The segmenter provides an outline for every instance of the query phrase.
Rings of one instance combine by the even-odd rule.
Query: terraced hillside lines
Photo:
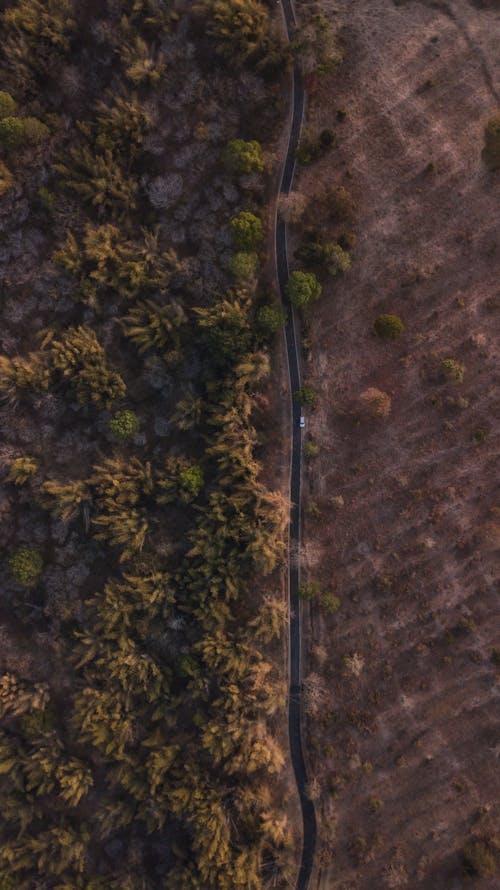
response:
[[[316,840],[316,822],[314,806],[307,794],[307,776],[301,734],[301,616],[299,592],[299,563],[290,557],[300,544],[300,517],[302,438],[299,424],[301,411],[299,403],[291,400],[292,440],[290,491],[291,498],[289,570],[289,735],[291,757],[301,804],[303,823],[303,841],[301,863],[297,883],[297,890],[304,890],[308,887],[312,870]],[[281,220],[276,220],[276,262],[280,292],[288,317],[285,329],[287,355],[291,397],[300,387],[300,369],[297,348],[297,337],[292,309],[285,292],[288,276],[286,224]],[[299,72],[296,67],[293,73],[292,113],[289,139],[280,188],[281,194],[288,194],[292,185],[295,163],[295,154],[298,144],[304,111],[305,97],[303,83]],[[283,0],[283,6],[289,37],[295,25],[293,9],[289,0]]]

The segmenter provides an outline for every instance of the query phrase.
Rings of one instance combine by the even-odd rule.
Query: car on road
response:
[[[305,426],[305,420],[304,416],[300,416],[299,425],[302,430]]]

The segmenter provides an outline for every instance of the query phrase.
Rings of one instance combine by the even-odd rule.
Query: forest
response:
[[[291,58],[277,25],[275,3],[205,0],[195,4],[160,0],[45,0],[1,3],[0,180],[1,338],[0,349],[2,644],[0,683],[0,890],[233,890],[283,886],[290,873],[290,841],[283,790],[285,703],[281,640],[287,613],[282,581],[288,504],[282,493],[262,480],[261,462],[274,337],[284,321],[277,297],[263,277],[275,141],[283,120],[282,82]]]

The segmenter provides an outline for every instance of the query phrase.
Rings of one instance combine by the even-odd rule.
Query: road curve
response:
[[[289,533],[289,679],[288,716],[290,753],[301,805],[303,824],[303,840],[301,862],[295,890],[307,890],[312,870],[317,830],[314,806],[306,792],[307,776],[301,736],[301,616],[299,592],[299,582],[300,570],[298,558],[300,539],[300,522],[302,434],[299,424],[301,412],[299,404],[293,400],[293,395],[300,387],[300,369],[297,338],[293,311],[285,291],[288,278],[287,236],[285,223],[278,216],[275,228],[275,251],[277,275],[282,303],[287,313],[285,332],[290,387],[292,430],[292,442],[290,488],[291,503]],[[296,66],[293,72],[292,113],[288,146],[281,179],[280,194],[288,194],[292,186],[295,164],[295,154],[299,141],[305,106],[305,94],[303,80]],[[281,0],[289,40],[292,36],[296,25],[292,0]]]

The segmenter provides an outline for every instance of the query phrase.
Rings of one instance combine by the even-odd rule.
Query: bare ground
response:
[[[314,308],[306,373],[320,392],[319,408],[306,422],[321,451],[306,473],[305,508],[313,500],[320,516],[306,519],[304,560],[309,576],[337,594],[342,604],[335,617],[310,609],[308,742],[322,838],[315,886],[327,890],[373,890],[405,886],[421,890],[460,890],[471,885],[493,889],[499,876],[473,880],[465,875],[460,852],[467,838],[498,836],[498,668],[492,660],[492,648],[499,645],[497,591],[500,512],[494,481],[498,454],[498,260],[495,235],[499,180],[484,168],[480,158],[484,124],[499,104],[495,52],[499,31],[498,3],[457,1],[445,3],[381,0],[339,1],[322,4],[341,29],[346,58],[334,76],[322,82],[311,103],[309,121],[312,131],[332,126],[338,142],[331,155],[301,172],[299,188],[312,197],[330,183],[347,186],[355,198],[357,242],[349,275],[325,286],[323,299]],[[358,395],[375,386],[391,396],[391,413],[385,420],[362,419]],[[384,311],[400,316],[406,328],[400,340],[383,342],[373,334],[373,321]],[[453,358],[465,367],[463,383],[444,382],[438,369],[444,358]],[[347,110],[346,121],[338,122],[337,109]]]

